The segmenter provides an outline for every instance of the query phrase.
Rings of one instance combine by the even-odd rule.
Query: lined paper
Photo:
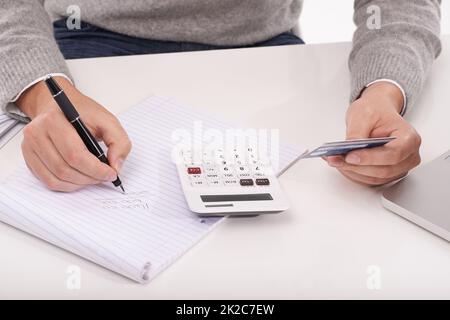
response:
[[[15,227],[141,283],[150,281],[217,226],[225,218],[199,218],[188,209],[179,181],[175,164],[170,160],[173,147],[172,134],[178,128],[192,128],[194,121],[202,121],[203,127],[224,130],[231,127],[227,124],[212,117],[193,110],[169,98],[153,96],[133,107],[118,117],[133,141],[133,149],[120,174],[127,192],[124,196],[110,184],[95,185],[72,193],[60,193],[47,190],[29,171],[23,163],[14,173],[0,184],[0,220]],[[297,148],[282,146],[280,150],[280,171],[284,169],[302,154]]]

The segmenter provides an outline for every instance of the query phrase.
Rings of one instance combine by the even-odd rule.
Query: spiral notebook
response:
[[[120,193],[110,184],[94,186],[72,193],[58,193],[47,190],[29,171],[23,164],[10,176],[0,184],[0,220],[4,222],[140,283],[148,282],[171,264],[218,225],[224,218],[200,218],[189,211],[179,182],[175,164],[171,160],[171,152],[173,148],[172,135],[174,131],[181,128],[191,129],[195,121],[202,121],[203,127],[224,130],[230,127],[224,123],[167,98],[153,96],[118,116],[133,142],[133,149],[121,172],[121,178],[127,191],[125,195]],[[285,146],[280,148],[280,171],[294,162],[301,153],[298,149]]]
[[[8,142],[22,129],[24,125],[17,120],[10,117],[2,111],[0,109],[0,148],[1,148]]]

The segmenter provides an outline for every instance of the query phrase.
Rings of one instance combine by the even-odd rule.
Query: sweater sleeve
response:
[[[19,92],[28,85],[37,79],[47,74],[54,73],[61,73],[70,75],[64,59],[58,48],[53,36],[53,28],[49,17],[44,7],[44,0],[1,0],[0,5],[0,108],[9,113],[12,108],[10,103]],[[26,120],[15,114],[12,115],[21,120]]]
[[[428,72],[435,58],[439,55],[441,50],[440,36],[440,0],[354,0],[354,21],[357,27],[353,39],[353,47],[349,59],[349,66],[352,80],[351,91],[351,101],[356,100],[366,85],[378,79],[390,79],[398,83],[405,90],[408,107],[413,105],[424,84]]]

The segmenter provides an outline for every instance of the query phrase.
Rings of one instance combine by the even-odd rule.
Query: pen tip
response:
[[[120,187],[122,191],[123,194],[125,194],[125,191],[122,185],[120,185]]]

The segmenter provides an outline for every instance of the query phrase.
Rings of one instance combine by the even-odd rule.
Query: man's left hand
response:
[[[421,138],[415,130],[400,114],[403,104],[403,95],[398,87],[388,82],[378,82],[365,89],[360,97],[349,106],[346,117],[347,130],[346,139],[353,139],[383,137],[396,137],[395,140],[381,147],[353,151],[344,156],[333,156],[325,159],[331,167],[335,167],[345,176],[351,180],[366,185],[382,185],[398,179],[406,175],[409,171],[420,163],[419,149],[421,144]]]

